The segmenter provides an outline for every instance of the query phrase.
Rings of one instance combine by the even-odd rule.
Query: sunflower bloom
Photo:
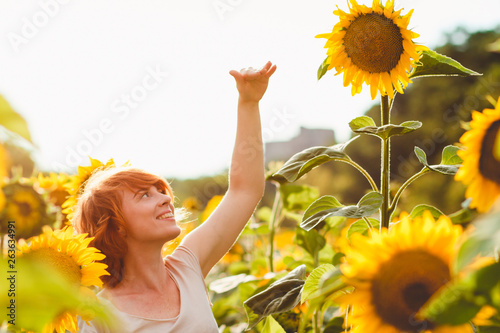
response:
[[[94,286],[102,287],[101,276],[110,274],[106,271],[107,265],[95,262],[106,258],[100,251],[93,247],[88,246],[93,238],[86,238],[87,234],[73,235],[74,232],[72,226],[67,226],[63,229],[54,231],[49,227],[45,226],[42,234],[31,238],[26,241],[22,240],[19,241],[19,254],[47,264],[59,271],[64,278],[70,283],[76,286],[79,286],[82,293],[88,295],[94,293],[87,287]],[[68,309],[68,311],[60,314],[54,321],[45,327],[44,332],[54,332],[61,333],[67,330],[74,331],[77,326],[77,320],[76,316],[80,313],[75,309]]]
[[[59,207],[65,202],[69,193],[64,184],[70,183],[70,176],[64,173],[57,174],[51,171],[48,176],[44,176],[41,172],[35,180],[38,186],[39,187],[49,193],[50,201],[55,205]]]
[[[108,160],[105,164],[98,160],[89,157],[91,164],[90,166],[78,166],[78,174],[70,176],[70,180],[63,185],[67,191],[69,195],[62,205],[62,212],[67,215],[69,222],[72,219],[79,195],[83,192],[86,182],[90,177],[96,170],[106,169],[116,167],[113,159]]]
[[[346,324],[352,327],[352,332],[377,333],[420,332],[472,332],[470,325],[450,326],[438,326],[427,320],[416,318],[416,314],[431,297],[452,278],[451,265],[454,255],[457,241],[462,232],[462,227],[453,225],[448,217],[442,216],[436,222],[429,212],[425,212],[423,216],[413,219],[406,217],[392,227],[390,231],[384,228],[380,233],[373,233],[370,238],[355,233],[351,238],[351,245],[345,250],[346,262],[340,267],[346,283],[354,287],[354,291],[341,297],[340,301],[344,307],[350,306]]]
[[[475,208],[480,212],[485,212],[489,210],[495,201],[500,195],[500,158],[497,158],[497,153],[500,149],[500,97],[497,102],[495,109],[485,109],[481,112],[474,111],[472,114],[472,120],[470,124],[471,129],[462,135],[460,141],[466,149],[456,152],[463,159],[463,163],[455,176],[455,180],[459,180],[468,186],[465,196],[472,199],[470,207]]]
[[[21,181],[11,183],[4,186],[2,190],[4,198],[4,210],[0,214],[0,233],[6,233],[7,221],[15,221],[16,227],[16,238],[27,238],[40,233],[43,225],[55,223],[53,218],[47,213],[47,203],[41,194],[36,191],[29,183],[25,183],[23,178]]]
[[[349,12],[345,12],[338,8],[333,13],[338,16],[340,20],[333,28],[332,32],[318,35],[317,38],[326,38],[327,58],[328,70],[335,68],[337,74],[343,73],[343,83],[345,87],[352,84],[352,95],[361,92],[363,83],[369,84],[372,100],[376,97],[378,91],[383,95],[387,95],[392,99],[394,95],[394,89],[401,94],[410,82],[409,75],[421,56],[421,51],[428,49],[424,46],[414,44],[412,39],[418,37],[418,34],[407,29],[413,10],[401,17],[401,10],[394,11],[394,1],[387,1],[384,6],[380,0],[374,0],[371,8],[364,5],[360,5],[354,0],[348,0]]]

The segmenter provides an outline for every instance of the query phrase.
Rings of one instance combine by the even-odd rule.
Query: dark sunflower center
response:
[[[348,28],[344,37],[344,46],[347,54],[351,59],[354,65],[365,71],[372,73],[376,73],[389,72],[396,67],[404,50],[403,43],[403,38],[399,27],[390,19],[375,13],[371,13],[358,16],[352,21]]]
[[[22,216],[27,217],[31,215],[32,209],[29,203],[25,202],[18,202],[17,205],[19,209],[19,212]]]
[[[417,321],[414,316],[418,311],[430,298],[435,292],[450,280],[449,266],[439,258],[430,253],[423,250],[413,250],[400,253],[381,265],[379,272],[372,281],[373,304],[376,312],[383,322],[393,326],[402,331],[417,332],[432,327],[432,323],[423,321]]]
[[[479,170],[482,176],[499,184],[500,184],[500,162],[494,156],[495,143],[500,130],[500,120],[493,123],[487,130],[485,134],[482,142],[481,151],[479,162]]]
[[[27,256],[33,258],[38,261],[46,264],[52,267],[56,270],[60,272],[61,274],[67,281],[76,285],[79,285],[81,280],[81,273],[80,268],[73,258],[69,255],[62,253],[51,248],[40,248],[31,252]]]

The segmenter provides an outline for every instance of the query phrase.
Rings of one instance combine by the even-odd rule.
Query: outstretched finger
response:
[[[268,78],[276,71],[277,67],[275,64],[267,71],[266,75]]]
[[[231,75],[237,80],[241,80],[243,77],[241,73],[239,71],[235,70],[230,70],[229,73]]]
[[[271,68],[272,64],[269,60],[259,71],[260,74],[266,74],[269,70]]]

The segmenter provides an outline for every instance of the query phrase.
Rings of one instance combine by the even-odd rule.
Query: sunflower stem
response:
[[[362,218],[365,222],[369,230],[372,231],[373,228],[370,222],[367,217],[362,217]]]
[[[321,324],[320,319],[321,321],[321,311],[320,313],[319,309],[316,309],[313,315],[313,333],[321,333]]]
[[[388,228],[389,222],[390,190],[389,186],[390,180],[390,137],[383,139],[381,146],[381,192],[383,199],[380,216],[381,221],[380,228]],[[381,95],[381,126],[388,125],[390,122],[390,106],[389,97],[386,95]]]
[[[270,233],[269,234],[270,251],[269,252],[269,266],[270,272],[274,272],[274,243],[275,231],[277,222],[275,221],[279,220],[278,216],[280,215],[281,198],[280,183],[276,182],[276,190],[275,197],[272,210],[271,217],[269,224]]]
[[[429,172],[430,172],[430,168],[424,167],[423,169],[405,181],[398,190],[394,196],[393,200],[389,208],[389,216],[393,213],[397,206],[399,200],[404,190],[414,181],[423,175]]]

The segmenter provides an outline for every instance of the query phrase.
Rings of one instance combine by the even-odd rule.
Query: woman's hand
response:
[[[229,73],[235,78],[237,87],[239,94],[239,102],[259,102],[267,89],[269,78],[275,71],[277,67],[269,61],[261,69],[245,68],[239,71],[231,70]]]

